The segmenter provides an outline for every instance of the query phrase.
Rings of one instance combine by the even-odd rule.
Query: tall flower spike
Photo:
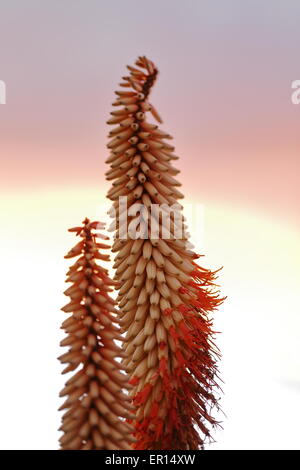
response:
[[[113,185],[107,195],[113,202],[112,216],[115,220],[116,238],[112,250],[118,253],[115,260],[116,277],[121,283],[118,299],[121,312],[121,326],[126,333],[125,348],[126,358],[122,361],[130,375],[130,383],[134,386],[131,392],[136,409],[135,424],[136,449],[202,449],[206,438],[210,439],[210,427],[218,424],[211,414],[211,408],[218,405],[214,392],[218,388],[216,363],[220,354],[213,342],[214,334],[209,314],[223,301],[215,290],[215,273],[199,266],[194,261],[198,257],[191,249],[183,222],[182,207],[177,201],[184,196],[177,189],[180,185],[174,177],[180,172],[173,166],[172,161],[178,158],[174,153],[174,147],[167,142],[172,136],[145,120],[148,112],[161,124],[161,119],[156,110],[147,99],[158,72],[154,64],[145,57],[139,57],[135,67],[128,66],[130,73],[121,84],[124,90],[116,92],[117,98],[113,105],[121,108],[112,112],[108,123],[116,126],[109,133],[110,140],[107,147],[112,151],[107,160],[111,167],[106,174]],[[120,199],[121,195],[127,198],[128,212],[124,212]],[[154,205],[159,205],[161,211],[156,211]]]
[[[124,393],[123,389],[127,388],[127,376],[120,372],[121,364],[114,359],[122,356],[122,350],[116,345],[115,340],[122,340],[117,325],[115,302],[108,294],[115,283],[108,277],[107,270],[97,264],[98,260],[108,261],[110,256],[99,253],[99,249],[108,249],[108,245],[97,242],[96,238],[105,239],[108,238],[93,231],[104,227],[99,223],[84,219],[83,226],[71,228],[69,232],[75,232],[81,239],[64,258],[79,257],[73,266],[68,270],[66,282],[73,283],[64,293],[70,297],[70,302],[61,309],[65,312],[72,314],[63,322],[62,327],[67,335],[60,345],[69,347],[69,351],[58,358],[62,364],[68,364],[63,373],[72,372],[80,366],[78,371],[66,382],[65,387],[60,393],[61,397],[68,396],[59,410],[67,410],[63,416],[60,430],[64,432],[60,440],[61,448],[65,450],[99,450],[130,449],[130,443],[135,440],[131,437],[132,427],[124,420],[132,417],[132,407],[128,402],[129,398]]]

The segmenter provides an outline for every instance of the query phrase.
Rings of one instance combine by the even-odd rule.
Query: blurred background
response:
[[[65,317],[60,310],[66,299],[63,295],[65,274],[69,264],[62,256],[75,244],[74,235],[67,233],[68,227],[78,225],[86,216],[97,219],[105,215],[105,194],[109,187],[104,178],[108,127],[106,123],[117,84],[138,55],[145,54],[156,63],[161,72],[151,98],[164,120],[163,128],[174,136],[183,191],[190,209],[188,217],[196,250],[204,254],[203,265],[213,268],[223,267],[218,280],[222,293],[229,297],[215,314],[215,328],[222,333],[216,339],[223,354],[220,370],[224,382],[221,403],[227,417],[220,415],[224,427],[213,434],[217,442],[207,449],[299,449],[300,389],[300,367],[299,315],[300,223],[299,146],[300,107],[291,103],[291,83],[300,78],[299,59],[299,27],[300,3],[296,0],[209,0],[152,0],[134,0],[107,2],[100,0],[55,0],[41,2],[37,0],[1,0],[0,31],[0,78],[7,86],[6,105],[0,105],[0,260],[1,312],[0,345],[2,386],[0,408],[2,449],[56,449],[60,422],[58,394],[65,378],[60,377],[61,367],[55,357],[60,356],[61,323]]]

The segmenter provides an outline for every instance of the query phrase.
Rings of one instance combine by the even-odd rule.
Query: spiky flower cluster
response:
[[[137,410],[134,421],[136,442],[135,449],[202,449],[205,438],[210,437],[210,427],[217,424],[211,413],[211,408],[218,403],[213,391],[218,387],[216,382],[218,351],[213,342],[212,324],[209,314],[222,302],[214,288],[215,272],[200,267],[194,260],[199,257],[189,248],[185,231],[178,238],[176,230],[182,219],[178,218],[183,208],[177,201],[184,196],[176,189],[180,185],[174,177],[179,172],[171,162],[177,159],[173,146],[166,142],[171,136],[146,120],[146,112],[150,113],[160,123],[161,119],[147,98],[158,73],[153,63],[145,57],[139,57],[135,67],[128,66],[130,74],[122,79],[122,91],[116,91],[117,99],[113,105],[121,108],[112,112],[108,123],[116,126],[111,131],[108,146],[111,152],[107,160],[111,168],[106,174],[113,185],[108,194],[113,203],[116,225],[116,238],[112,250],[117,253],[115,260],[116,278],[121,284],[118,300],[121,311],[121,326],[126,333],[124,350],[126,356],[123,362],[130,376],[130,382],[133,386],[131,394]],[[127,198],[128,211],[125,215],[127,237],[120,236],[122,217],[119,202],[121,196]],[[162,213],[155,215],[152,210],[153,203],[162,207]],[[136,210],[129,212],[137,202],[141,208],[137,216]],[[169,228],[162,215],[170,214]],[[136,237],[132,232],[131,227],[140,228]],[[163,231],[168,228],[170,237],[165,237]]]
[[[101,234],[93,232],[95,228],[100,229],[102,224],[85,219],[83,225],[69,229],[82,239],[64,258],[79,257],[74,265],[68,270],[66,282],[73,284],[64,292],[71,300],[62,310],[71,315],[61,324],[67,336],[60,344],[70,349],[59,358],[62,363],[68,364],[63,373],[74,371],[80,368],[66,383],[59,396],[68,396],[61,408],[67,410],[63,416],[60,430],[64,432],[60,440],[61,448],[73,450],[121,449],[128,450],[132,441],[131,426],[124,420],[132,417],[128,396],[124,394],[128,380],[125,374],[120,372],[121,364],[114,359],[122,356],[122,350],[116,345],[115,340],[122,340],[118,326],[118,319],[116,315],[115,303],[108,294],[114,282],[108,277],[107,271],[98,264],[99,260],[107,261],[110,256],[99,253],[99,249],[108,249],[108,245],[97,242],[96,237],[105,238]]]

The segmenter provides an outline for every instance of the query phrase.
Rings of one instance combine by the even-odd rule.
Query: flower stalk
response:
[[[218,405],[216,393],[219,387],[217,380],[219,351],[214,342],[214,333],[210,314],[223,302],[215,288],[215,273],[196,264],[198,256],[191,250],[181,206],[177,201],[184,196],[178,189],[180,184],[175,177],[179,172],[172,163],[179,158],[174,153],[175,147],[168,142],[172,139],[171,135],[147,120],[149,113],[160,124],[162,120],[156,109],[149,101],[149,94],[159,72],[154,64],[145,57],[139,57],[134,67],[128,66],[129,73],[120,84],[122,89],[115,92],[117,96],[108,124],[115,126],[110,130],[108,147],[111,153],[106,160],[110,167],[105,176],[113,184],[107,195],[113,202],[112,215],[116,232],[112,251],[117,253],[114,266],[116,270],[115,278],[121,285],[118,298],[122,328],[125,336],[123,364],[130,376],[131,394],[136,410],[134,421],[136,442],[133,448],[146,450],[173,449],[191,450],[203,448],[204,442],[211,439],[211,428],[218,424],[210,410]],[[121,197],[126,197],[128,211],[123,215],[119,202]],[[123,221],[126,220],[126,233],[121,235]],[[159,205],[158,213],[152,210],[154,205]]]
[[[79,369],[66,383],[60,394],[61,397],[67,397],[60,410],[66,410],[62,419],[60,445],[63,450],[113,450],[117,449],[128,450],[132,442],[131,427],[125,420],[133,417],[132,408],[124,391],[128,386],[128,380],[125,374],[121,372],[122,366],[115,358],[121,358],[124,354],[114,340],[122,341],[115,302],[109,295],[115,283],[108,277],[108,271],[97,263],[109,260],[109,256],[98,251],[108,249],[108,245],[96,239],[108,238],[94,231],[104,227],[98,222],[91,222],[85,218],[82,226],[71,228],[69,232],[74,232],[81,239],[64,258],[78,258],[68,272],[66,281],[72,285],[63,293],[70,298],[70,302],[61,309],[70,315],[61,325],[67,336],[62,340],[61,345],[69,348],[67,352],[59,357],[60,362],[66,365],[63,374]]]

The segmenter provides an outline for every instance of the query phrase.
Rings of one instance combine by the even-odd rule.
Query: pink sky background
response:
[[[11,191],[38,190],[44,187],[105,185],[103,178],[107,127],[105,123],[116,86],[128,63],[132,63],[138,54],[146,54],[157,63],[161,73],[152,97],[165,122],[164,128],[174,135],[182,173],[181,178],[187,195],[200,201],[219,200],[272,214],[298,225],[299,203],[299,130],[300,108],[291,103],[291,81],[300,78],[298,60],[300,3],[296,1],[184,1],[153,1],[149,7],[142,1],[115,2],[66,0],[49,2],[2,0],[0,21],[1,75],[7,86],[7,105],[0,107],[1,189]]]
[[[291,83],[300,78],[299,52],[300,36],[300,4],[298,0],[184,0],[133,0],[108,2],[103,0],[0,0],[0,77],[7,85],[7,104],[0,106],[0,279],[3,317],[0,332],[0,357],[11,359],[1,364],[8,386],[1,391],[2,449],[56,449],[60,416],[55,412],[60,404],[58,394],[63,382],[60,375],[59,327],[64,318],[59,310],[64,303],[64,279],[68,264],[62,257],[76,242],[66,230],[69,226],[76,225],[86,216],[97,217],[109,185],[104,179],[109,114],[116,89],[127,64],[132,64],[138,55],[145,54],[158,65],[160,74],[151,98],[164,120],[163,128],[174,136],[182,189],[189,203],[204,205],[204,241],[196,230],[192,235],[197,250],[205,253],[204,263],[213,268],[224,267],[219,280],[222,292],[228,299],[216,316],[216,328],[223,333],[218,339],[223,355],[221,367],[225,393],[223,407],[227,416],[223,431],[217,434],[217,448],[299,448],[300,393],[300,301],[299,296],[300,244],[300,170],[299,149],[300,107],[291,103]],[[12,411],[18,418],[18,428],[11,418]]]

